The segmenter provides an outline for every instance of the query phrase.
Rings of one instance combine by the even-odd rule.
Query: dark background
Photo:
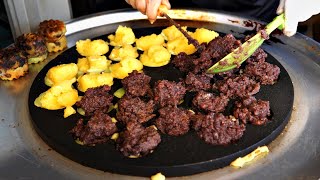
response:
[[[72,8],[73,16],[75,18],[94,13],[103,11],[120,9],[127,8],[132,8],[123,0],[70,0]],[[0,48],[3,48],[9,45],[14,41],[12,36],[8,19],[5,9],[3,1],[4,0],[0,0]],[[320,15],[316,15],[311,18],[307,21],[299,24],[298,28],[298,32],[306,35],[314,39],[320,43]],[[169,0],[173,8],[196,7],[190,0]]]

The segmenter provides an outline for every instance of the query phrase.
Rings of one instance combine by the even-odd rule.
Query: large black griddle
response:
[[[177,137],[173,137],[161,134],[162,141],[153,153],[141,158],[135,159],[131,159],[123,156],[115,147],[115,143],[111,140],[105,144],[95,146],[95,147],[82,146],[76,143],[69,132],[75,125],[77,120],[81,117],[79,114],[73,115],[68,118],[63,118],[63,110],[52,111],[36,107],[33,102],[41,93],[49,89],[44,83],[44,78],[48,70],[56,65],[74,62],[75,64],[80,56],[77,52],[75,47],[72,47],[47,64],[39,73],[35,79],[31,87],[28,100],[30,115],[36,131],[51,148],[66,157],[85,166],[105,171],[128,175],[147,176],[160,172],[167,176],[184,176],[207,171],[223,167],[228,165],[239,156],[244,156],[258,147],[269,143],[277,137],[282,131],[288,122],[292,111],[294,92],[292,82],[287,72],[279,62],[269,54],[267,61],[280,67],[281,71],[278,82],[272,86],[262,86],[260,92],[256,95],[256,99],[269,100],[272,113],[272,120],[267,125],[261,126],[247,125],[246,130],[243,136],[238,142],[225,146],[216,146],[208,145],[198,138],[195,132],[191,131],[185,135]],[[152,77],[152,82],[161,79],[166,79],[176,81],[180,78],[182,74],[170,65],[159,68],[144,68],[144,72]],[[137,37],[154,33],[160,33],[162,28],[149,28],[133,29]],[[119,80],[115,80],[115,84],[112,88],[112,92],[118,89],[121,85]],[[191,98],[187,96],[183,106],[189,106]],[[98,38],[107,40],[107,35]]]

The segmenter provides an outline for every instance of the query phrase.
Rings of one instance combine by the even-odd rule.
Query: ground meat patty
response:
[[[77,106],[82,108],[85,112],[86,115],[92,115],[96,110],[100,110],[105,112],[108,111],[110,105],[113,98],[113,96],[109,94],[108,93],[110,89],[110,87],[106,85],[104,86],[102,86],[94,88],[89,88],[85,93],[81,100],[76,103]]]
[[[86,125],[84,125],[84,121],[83,119],[79,119],[75,127],[70,131],[73,135],[75,139],[79,139],[84,145],[91,145],[100,144],[106,142],[112,134],[113,134],[118,131],[117,130],[115,123],[113,123],[110,116],[101,111],[95,111],[95,112]]]
[[[204,111],[207,112],[223,112],[228,103],[229,99],[227,96],[223,95],[217,96],[213,94],[208,92],[201,91],[199,92],[198,92],[192,101],[193,105],[199,109]]]
[[[257,100],[252,96],[251,96],[244,98],[240,101],[236,101],[235,104],[235,108],[233,112],[234,117],[241,120],[244,124],[249,122],[256,125],[261,125],[265,124],[269,121],[268,118],[270,115],[270,110],[269,101]]]
[[[242,75],[241,76],[237,76],[228,78],[225,80],[220,81],[216,82],[213,86],[213,89],[215,89],[222,93],[228,97],[233,98],[238,97],[242,97],[250,95],[253,95],[259,92],[260,88],[260,84],[246,76]]]
[[[273,85],[276,81],[277,80],[280,73],[280,68],[276,65],[271,64],[267,62],[256,62],[258,63],[254,63],[248,64],[245,68],[244,73],[249,76],[255,79],[264,85]]]
[[[259,48],[245,61],[249,64],[255,63],[259,62],[257,63],[261,63],[265,62],[265,60],[267,57],[267,55],[262,48]]]
[[[151,92],[151,89],[149,83],[151,79],[151,77],[144,74],[145,73],[140,73],[136,70],[131,73],[125,78],[121,81],[127,94],[131,96],[144,96],[149,92]]]
[[[175,106],[179,104],[179,102],[183,100],[184,96],[186,93],[186,89],[181,82],[178,83],[166,80],[159,80],[161,81],[157,81],[154,87],[154,99],[161,107],[170,106]]]
[[[187,90],[191,91],[210,90],[211,88],[211,81],[212,77],[210,75],[203,73],[205,74],[200,74],[196,75],[193,73],[191,72],[190,71],[186,77],[185,82]]]
[[[145,102],[138,97],[123,96],[118,102],[118,111],[116,115],[118,120],[125,124],[126,124],[131,121],[134,122],[142,123],[147,121],[151,119],[156,115],[154,113],[153,115],[154,109],[154,104],[153,100],[151,100],[147,102]]]
[[[225,145],[237,140],[241,138],[245,130],[245,126],[244,124],[240,124],[239,121],[233,118],[227,117],[220,113],[210,113],[206,115],[204,115],[198,114],[193,117],[193,127],[196,131],[198,136],[207,143],[209,144],[216,145]]]
[[[131,157],[141,157],[153,152],[153,151],[158,145],[161,141],[161,138],[155,127],[149,126],[151,127],[144,128],[141,124],[135,123],[128,123],[125,131],[120,133],[119,137],[116,142],[117,142],[117,148],[124,156]]]
[[[159,110],[160,115],[158,119],[156,121],[156,125],[157,127],[162,133],[167,134],[173,136],[177,136],[185,134],[189,131],[190,121],[190,117],[191,113],[187,110],[182,109],[175,107],[165,107]]]
[[[172,64],[182,72],[188,72],[193,70],[194,68],[194,64],[193,62],[196,57],[197,56],[189,55],[185,54],[187,53],[182,52],[180,53],[176,56],[175,56],[171,62]]]
[[[223,37],[218,37],[209,42],[207,46],[205,48],[201,48],[201,51],[199,51],[193,54],[188,56],[187,54],[183,53],[178,54],[173,60],[172,62],[179,70],[183,72],[187,72],[191,71],[196,74],[200,73],[205,71],[215,63],[241,45],[241,42],[235,38],[232,34],[229,34]]]

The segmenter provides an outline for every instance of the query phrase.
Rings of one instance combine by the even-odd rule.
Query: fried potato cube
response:
[[[85,39],[87,40],[80,40],[76,42],[76,49],[79,54],[83,56],[100,56],[106,54],[109,50],[109,48],[108,43],[101,39],[91,41],[90,39]]]
[[[69,106],[65,108],[64,113],[64,118],[66,118],[70,116],[71,116],[71,115],[76,113],[76,111],[73,107]]]
[[[89,70],[88,68],[87,72],[93,72],[97,73],[105,71],[108,69],[111,63],[111,61],[109,60],[107,60],[106,56],[90,56],[88,57],[87,57],[89,64]]]
[[[99,87],[100,86],[105,85],[112,86],[113,84],[113,75],[112,77],[111,73],[103,73],[99,74],[95,73],[88,73],[90,74],[86,74],[79,77],[77,81],[78,81],[78,90],[84,92],[89,88]]]
[[[200,44],[206,42],[204,43],[208,43],[215,38],[219,36],[220,35],[216,32],[208,29],[203,28],[199,28],[197,29],[196,29],[194,33],[191,33],[191,37],[192,37],[197,40]]]
[[[149,50],[146,51],[141,55],[140,60],[144,66],[153,67],[160,67],[165,65],[169,63],[170,61],[171,55],[167,49],[160,45],[150,46]]]
[[[166,42],[164,42],[164,37],[161,35],[152,34],[147,36],[142,36],[142,37],[136,40],[136,47],[140,50],[144,51],[148,50],[151,46],[158,45],[162,45]]]
[[[60,83],[64,81],[74,79],[76,76],[78,72],[78,68],[77,64],[73,63],[69,63],[71,64],[64,64],[58,65],[54,67],[50,68],[46,75],[45,79],[45,83],[46,85],[51,87],[52,86]]]
[[[137,58],[139,55],[137,51],[137,48],[132,46],[133,45],[125,45],[122,47],[114,47],[109,56],[110,59],[115,61],[119,61],[124,59],[125,58],[129,57],[133,58]]]
[[[189,55],[194,53],[196,50],[196,49],[192,44],[188,44],[188,42],[187,38],[184,37],[180,37],[173,40],[168,41],[166,45],[166,46],[168,50],[171,54],[176,55],[180,53],[180,52],[184,52]]]
[[[55,110],[62,109],[66,107],[74,105],[77,102],[78,98],[78,92],[76,89],[72,88],[72,81],[65,81],[61,83],[52,87],[46,91],[40,94],[38,98],[34,101],[34,104],[38,107],[44,108],[50,110]]]
[[[87,72],[90,67],[90,65],[88,60],[85,56],[84,58],[79,58],[77,63],[78,69],[78,73],[77,75],[79,76],[85,74],[83,73],[87,73]]]
[[[123,45],[133,44],[135,41],[135,35],[133,31],[130,27],[122,26],[120,25],[117,29],[114,36],[113,34],[108,36],[108,38],[110,41],[110,45],[115,46],[125,46]]]
[[[184,35],[173,25],[171,26],[166,28],[162,30],[161,34],[164,38],[165,40],[169,41],[173,40],[177,38],[184,37]],[[185,26],[181,28],[184,30],[187,31],[187,27]]]
[[[126,58],[122,60],[118,63],[114,64],[113,63],[110,67],[111,72],[114,78],[122,79],[128,76],[128,74],[135,70],[139,71],[143,69],[143,64],[138,60],[134,58]]]

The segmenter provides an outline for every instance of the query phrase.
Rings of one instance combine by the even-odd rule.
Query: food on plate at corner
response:
[[[108,43],[101,39],[93,40],[87,39],[85,40],[80,40],[76,42],[76,49],[77,51],[80,55],[88,57],[89,56],[100,56],[106,54],[109,50],[109,48]]]
[[[159,173],[156,174],[150,177],[151,180],[165,180],[165,176],[163,174]]]
[[[106,56],[88,56],[90,57],[80,58],[78,60],[77,65],[79,70],[78,75],[82,75],[86,73],[98,73],[106,71],[108,71],[110,66],[111,62],[110,60],[107,60]]]
[[[12,80],[17,79],[25,75],[28,71],[28,61],[23,52],[19,49],[15,47],[7,47],[9,48],[1,49],[0,52],[0,78],[3,80]]]
[[[67,80],[70,80],[74,82],[76,81],[76,76],[78,72],[78,67],[75,63],[72,63],[68,64],[64,64],[58,65],[49,69],[45,77],[45,84],[50,87],[58,84]]]
[[[108,36],[108,38],[110,41],[110,45],[115,46],[125,46],[123,45],[133,44],[136,40],[136,39],[135,35],[133,31],[130,27],[122,26],[120,25],[117,29],[115,33]]]
[[[78,85],[78,87],[77,85],[79,91],[85,92],[87,89],[97,87],[104,85],[112,86],[113,84],[113,76],[111,73],[103,72],[101,73],[91,73],[82,75],[77,79]]]
[[[143,36],[136,40],[136,47],[140,50],[144,51],[148,50],[151,46],[160,45],[164,45],[165,41],[163,36],[162,35],[150,34],[152,35]]]
[[[64,81],[51,87],[51,88],[44,92],[39,95],[34,102],[34,104],[38,107],[44,108],[50,110],[56,110],[66,108],[65,111],[64,117],[68,117],[70,115],[75,113],[75,110],[72,110],[72,106],[77,102],[78,98],[78,91],[72,87],[72,85],[73,81],[67,80]]]
[[[166,65],[170,62],[171,55],[168,50],[161,45],[155,45],[153,46],[152,46],[141,55],[140,58],[141,63],[145,66],[152,67],[160,67]]]
[[[138,58],[139,54],[138,55],[137,47],[133,47],[133,46],[129,44],[130,45],[125,45],[121,47],[114,47],[111,52],[109,56],[109,59],[116,61],[119,61],[124,59],[128,57],[134,58]]]
[[[57,52],[62,50],[67,47],[67,40],[65,35],[66,31],[66,28],[64,22],[59,20],[55,20],[49,19],[51,20],[46,20],[41,22],[39,26],[38,33],[42,36],[44,37],[48,51],[49,52]]]
[[[135,70],[139,71],[143,69],[143,64],[138,60],[130,57],[126,58],[117,63],[113,64],[110,66],[110,70],[114,78],[123,79],[128,76],[128,74],[134,71]]]
[[[261,158],[265,156],[269,153],[269,150],[267,146],[261,146],[263,147],[259,147],[252,152],[247,155],[243,157],[240,157],[235,160],[232,162],[231,162],[230,166],[237,167],[235,168],[240,168],[244,166],[244,165],[253,161],[257,159],[257,158]]]
[[[25,52],[28,59],[28,64],[37,63],[38,63],[46,59],[48,54],[48,52],[47,48],[45,44],[45,41],[43,37],[37,34],[33,33],[26,33],[28,34],[23,34],[16,39],[16,41],[15,45],[20,49]]]

